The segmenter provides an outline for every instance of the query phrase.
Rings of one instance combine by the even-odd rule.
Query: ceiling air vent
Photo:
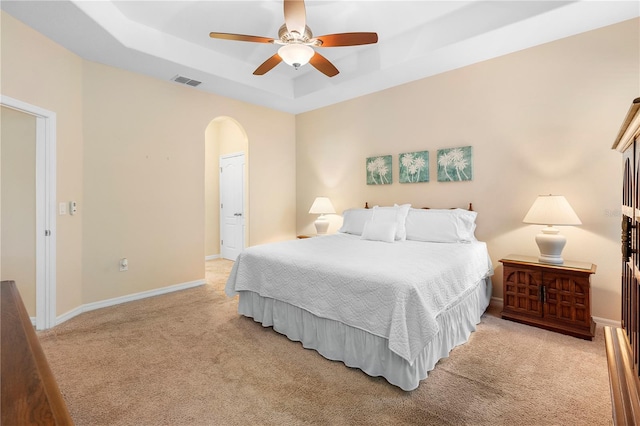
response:
[[[175,75],[171,80],[179,83],[188,85],[194,87],[195,87],[201,84],[201,82],[196,80],[190,79],[186,77],[178,75]]]

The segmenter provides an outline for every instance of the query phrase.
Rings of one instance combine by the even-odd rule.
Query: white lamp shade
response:
[[[328,197],[317,197],[314,201],[309,211],[309,214],[331,214],[335,213],[335,209]]]
[[[310,46],[302,44],[297,44],[286,44],[279,48],[278,54],[284,62],[293,67],[297,69],[299,67],[304,65],[308,63],[315,53],[315,51]]]
[[[524,223],[550,225],[581,225],[582,223],[575,212],[571,207],[565,197],[560,195],[540,195],[533,204],[523,220]]]

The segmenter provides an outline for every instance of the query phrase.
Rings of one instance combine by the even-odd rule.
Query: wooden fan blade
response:
[[[276,53],[257,68],[253,73],[255,75],[263,75],[272,69],[282,61],[282,58]]]
[[[270,43],[274,41],[274,39],[265,37],[248,35],[234,34],[228,33],[210,32],[210,36],[211,38],[231,40],[240,41],[251,42],[266,43]]]
[[[323,56],[316,52],[310,60],[309,63],[313,66],[318,70],[329,77],[333,77],[339,73],[338,69],[327,59]]]
[[[378,34],[374,32],[353,32],[351,33],[345,33],[325,35],[317,37],[315,37],[323,43],[318,47],[331,47],[350,46],[372,44],[378,43]]]
[[[289,33],[296,31],[299,35],[304,35],[306,24],[306,13],[304,0],[284,0],[284,17],[286,27]]]

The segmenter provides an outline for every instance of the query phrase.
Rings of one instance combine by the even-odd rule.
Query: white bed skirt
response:
[[[348,366],[360,369],[370,376],[382,376],[390,383],[406,391],[414,390],[418,387],[420,380],[425,379],[439,360],[446,357],[453,348],[468,341],[470,334],[474,331],[490,301],[492,289],[491,278],[486,278],[477,285],[474,291],[456,305],[441,314],[437,320],[440,330],[412,364],[388,349],[388,340],[337,321],[318,317],[305,310],[275,299],[261,297],[256,293],[248,291],[240,291],[238,312],[286,336],[291,340],[301,342],[303,347],[315,350],[327,359],[341,361]]]

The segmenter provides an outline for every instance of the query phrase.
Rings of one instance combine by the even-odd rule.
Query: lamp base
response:
[[[561,265],[565,262],[564,261],[562,257],[555,257],[543,255],[541,254],[538,259],[539,263],[552,264]]]
[[[316,230],[317,235],[326,234],[330,223],[328,219],[323,215],[321,215],[314,223]]]
[[[542,233],[538,234],[535,239],[540,251],[539,261],[542,263],[553,264],[563,264],[564,260],[561,256],[562,251],[566,243],[566,237],[560,234],[558,229],[551,226],[549,226],[542,229]]]

